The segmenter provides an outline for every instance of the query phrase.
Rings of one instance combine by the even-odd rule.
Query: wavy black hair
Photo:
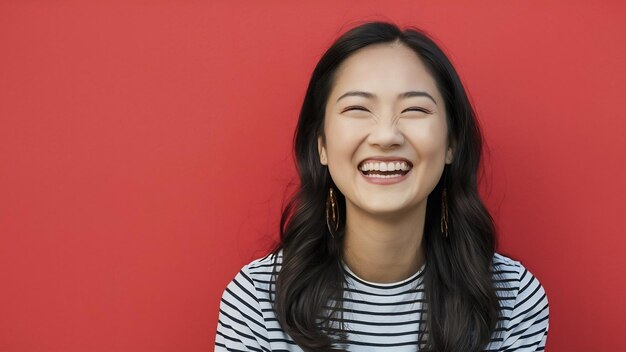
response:
[[[400,43],[413,50],[427,67],[445,101],[449,140],[454,142],[453,163],[444,165],[445,174],[428,197],[422,244],[426,255],[423,281],[427,311],[424,330],[420,328],[418,336],[421,351],[480,351],[486,346],[497,327],[500,306],[492,278],[492,258],[497,244],[494,223],[478,193],[478,173],[482,148],[482,137],[475,114],[458,74],[440,47],[422,30],[411,26],[403,30],[391,23],[378,21],[363,24],[351,29],[337,39],[323,55],[314,69],[305,95],[293,141],[300,183],[297,190],[283,208],[280,225],[280,241],[272,251],[275,263],[271,282],[275,285],[273,308],[282,328],[304,351],[339,351],[347,336],[342,323],[342,301],[346,279],[342,263],[342,240],[345,229],[345,197],[337,191],[340,220],[338,233],[331,237],[326,220],[325,203],[328,190],[333,184],[328,168],[320,163],[317,142],[318,136],[324,136],[323,129],[326,103],[334,83],[337,68],[347,58],[362,48],[378,43]],[[441,192],[447,186],[449,237],[440,234]],[[277,260],[282,249],[282,262],[279,270]],[[333,322],[339,322],[339,328],[333,326]]]

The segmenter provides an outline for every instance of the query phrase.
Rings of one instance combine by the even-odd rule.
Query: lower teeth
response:
[[[369,174],[371,175],[366,175],[366,177],[377,178],[391,178],[403,176],[400,174],[383,175],[379,174]]]

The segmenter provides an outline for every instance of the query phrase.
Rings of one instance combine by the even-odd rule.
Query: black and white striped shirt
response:
[[[422,277],[425,263],[415,275],[402,281],[388,284],[372,283],[359,278],[346,266],[348,285],[344,293],[345,299],[343,308],[344,320],[347,324],[349,346],[342,346],[349,351],[418,351],[418,325],[424,309]],[[224,290],[220,305],[215,347],[215,351],[302,351],[281,328],[271,306],[269,286],[273,262],[271,255],[246,264]],[[496,252],[493,258],[494,278],[501,307],[500,315],[504,328],[496,329],[485,351],[543,351],[547,340],[549,311],[547,295],[539,280],[520,263]],[[279,266],[282,258],[280,253],[278,260]]]

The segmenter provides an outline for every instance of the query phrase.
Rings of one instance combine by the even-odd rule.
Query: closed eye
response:
[[[347,108],[343,111],[357,110],[368,111],[368,110],[362,107],[358,106],[352,106]]]
[[[402,112],[411,111],[416,111],[423,112],[428,114],[432,114],[433,113],[428,110],[423,108],[410,108],[406,109]]]

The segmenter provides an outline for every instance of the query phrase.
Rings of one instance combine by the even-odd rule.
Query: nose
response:
[[[397,127],[395,121],[389,121],[387,122],[379,120],[372,128],[368,136],[367,141],[372,145],[376,145],[381,148],[386,149],[395,147],[402,145],[404,142],[404,136],[401,132]]]

